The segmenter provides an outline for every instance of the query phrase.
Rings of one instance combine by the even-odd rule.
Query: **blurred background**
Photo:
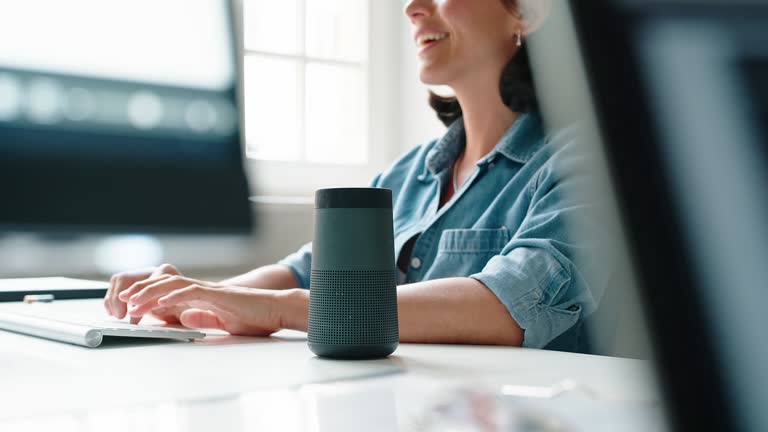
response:
[[[314,190],[324,187],[364,186],[407,150],[441,136],[445,129],[427,103],[429,89],[443,94],[446,89],[426,87],[419,82],[411,25],[403,12],[406,1],[340,0],[244,0],[232,2],[237,27],[238,61],[241,94],[242,152],[252,195],[250,204],[256,217],[256,228],[251,235],[212,235],[124,233],[113,235],[60,231],[47,233],[0,231],[0,277],[65,276],[105,280],[116,272],[171,262],[191,277],[216,281],[278,261],[312,239]],[[109,9],[92,0],[74,0],[64,6],[49,0],[22,1],[0,20],[0,39],[24,38],[29,43],[0,46],[0,58],[19,59],[28,69],[52,69],[79,74],[215,87],[233,73],[218,65],[229,65],[222,43],[215,38],[222,33],[209,18],[211,4],[168,0],[157,6],[149,0]],[[549,125],[557,129],[588,120],[589,97],[584,70],[574,69],[579,62],[574,29],[562,7],[556,7],[546,26],[530,42],[533,66],[545,92],[540,95]],[[614,294],[596,314],[595,322],[610,322],[595,327],[605,345],[595,352],[649,359],[649,346],[628,263],[619,259]],[[12,74],[0,74],[0,120],[30,117],[44,126],[51,123],[81,126],[93,109],[82,91],[67,95],[67,103],[42,103],[43,108],[26,112],[36,105],[22,102]],[[192,103],[181,120],[186,121],[182,144],[201,134],[223,129],[210,119],[222,119],[220,104],[209,105]],[[157,100],[143,93],[133,104],[138,106],[132,128],[162,130]],[[99,32],[109,37],[95,38],[69,29],[92,26],[93,14],[103,17],[99,25],[117,27]],[[29,96],[47,102],[59,90],[48,81]],[[39,20],[50,31],[43,35],[17,24]],[[610,195],[603,184],[591,185],[601,199]],[[142,22],[143,34],[128,37],[135,22]],[[606,257],[625,256],[625,252],[606,248]],[[583,138],[597,146],[598,137],[587,134]],[[185,10],[185,20],[175,19],[181,7]],[[619,217],[614,213],[602,219],[617,222]],[[164,37],[170,26],[176,36]],[[65,15],[72,18],[66,22],[55,17]],[[151,18],[141,13],[152,9]],[[67,57],[51,54],[66,51]],[[80,70],[68,71],[74,63]]]
[[[574,1],[555,4],[547,23],[527,42],[546,123],[553,130],[576,124],[586,148],[597,157],[590,162],[596,181],[583,191],[603,204],[595,217],[608,241],[596,263],[616,270],[591,324],[597,344],[594,353],[656,360],[664,398],[679,430],[738,430],[727,426],[741,422],[744,430],[765,430],[768,350],[764,335],[768,246],[765,143],[768,84],[768,11],[764,0],[662,0],[646,2],[627,0]],[[212,142],[226,135],[240,142],[258,226],[253,235],[149,235],[138,230],[118,235],[0,231],[0,278],[50,275],[102,279],[122,270],[171,262],[192,277],[216,281],[278,260],[312,239],[313,193],[321,187],[364,186],[408,149],[440,136],[445,130],[427,104],[427,90],[418,80],[410,25],[403,13],[404,1],[366,0],[234,0],[238,72],[216,66],[234,64],[208,35],[230,33],[194,24],[211,23],[204,3],[181,0],[114,2],[112,10],[93,0],[25,0],[0,17],[0,41],[22,38],[28,44],[0,44],[0,59],[17,58],[22,66],[67,72],[57,55],[63,48],[78,67],[96,76],[141,78],[156,83],[165,80],[191,88],[211,103],[189,104],[182,115],[165,119],[155,95],[136,94],[121,114],[132,129],[186,137],[205,136]],[[64,95],[53,80],[29,80],[24,90],[0,62],[0,126],[26,122],[35,126],[82,127],[92,119],[109,122],[113,112],[96,112],[87,93],[76,89]],[[112,38],[94,38],[87,33],[69,31],[85,25],[97,11]],[[243,110],[233,112],[232,78],[237,76]],[[134,47],[141,47],[146,63],[130,62]],[[179,156],[195,155],[195,145],[180,148]],[[44,34],[19,24],[36,21]],[[242,138],[234,132],[238,116],[244,130]],[[99,57],[89,56],[77,47],[98,50]],[[141,35],[131,31],[136,22],[143,23]],[[140,13],[152,9],[152,21]],[[155,40],[171,41],[156,47]]]
[[[244,114],[244,153],[252,184],[253,206],[258,212],[258,231],[252,236],[129,235],[51,234],[0,232],[0,278],[54,275],[103,279],[117,271],[170,261],[191,275],[213,279],[226,277],[277,261],[312,239],[312,200],[315,189],[331,186],[364,186],[406,150],[441,135],[443,128],[427,104],[427,90],[417,79],[415,52],[408,21],[402,12],[405,2],[362,0],[284,0],[277,2],[262,0],[235,1],[236,13],[241,20]],[[0,38],[8,41],[20,35],[16,23],[24,22],[23,14],[48,29],[45,35],[31,35],[42,53],[54,52],[53,37],[64,46],[81,46],[63,36],[77,37],[78,33],[65,30],[79,25],[58,20],[54,7],[66,8],[68,15],[87,22],[96,3],[79,0],[60,5],[55,2],[26,1],[6,17],[0,29]],[[100,65],[91,65],[101,73],[132,73],[141,70],[124,61],[126,44],[152,46],[144,42],[159,39],[152,36],[170,23],[182,34],[185,26],[196,21],[187,2],[166,1],[148,6],[162,26],[144,25],[144,33],[126,38],[113,37],[98,41],[102,59],[115,70],[106,70]],[[187,61],[169,66],[178,81],[195,80],[195,55],[205,57],[205,48],[196,41],[176,39],[176,46],[155,47],[156,59],[162,59],[163,49],[174,50],[174,58]],[[0,78],[0,115],[13,116],[15,91],[11,81]],[[126,24],[147,18],[129,16],[147,9],[133,3],[118,14]],[[17,57],[24,53],[6,52],[25,45],[4,44],[0,54]],[[172,19],[184,5],[185,21]]]

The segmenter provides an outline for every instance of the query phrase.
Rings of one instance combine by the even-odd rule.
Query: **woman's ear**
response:
[[[538,30],[543,24],[551,12],[552,6],[551,0],[518,0],[523,28],[522,35],[528,35]]]

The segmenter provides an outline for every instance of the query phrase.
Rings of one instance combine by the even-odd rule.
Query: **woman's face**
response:
[[[493,73],[500,73],[516,50],[517,33],[522,30],[522,22],[513,12],[506,8],[502,0],[410,0],[405,9],[405,13],[412,24],[413,38],[417,48],[420,78],[423,83],[430,85],[447,85],[453,87],[463,81],[472,81],[473,76],[483,80]]]

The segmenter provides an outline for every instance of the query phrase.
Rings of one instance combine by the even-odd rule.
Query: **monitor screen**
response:
[[[87,231],[242,231],[250,226],[247,186],[241,158],[239,109],[237,99],[238,67],[235,33],[230,2],[223,0],[120,1],[116,0],[8,0],[0,5],[0,84],[0,186],[2,207],[0,225],[12,229]]]

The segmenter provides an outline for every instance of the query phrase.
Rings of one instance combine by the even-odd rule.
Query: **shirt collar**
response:
[[[522,113],[505,133],[491,152],[477,162],[479,166],[495,160],[497,153],[521,164],[528,162],[531,158],[545,143],[543,127],[540,115],[536,113]],[[456,159],[466,145],[466,138],[463,118],[459,118],[453,122],[443,136],[429,152],[426,157],[426,168],[434,175],[451,165]]]

